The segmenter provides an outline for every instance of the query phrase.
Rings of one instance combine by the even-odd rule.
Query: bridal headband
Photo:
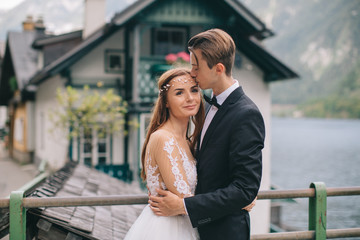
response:
[[[174,82],[179,82],[184,83],[191,82],[191,81],[195,82],[194,79],[193,79],[189,76],[185,76],[175,79],[170,80],[169,83],[163,85],[160,89],[160,93],[164,91],[168,91],[171,86],[174,86]],[[173,83],[171,84],[172,81]]]

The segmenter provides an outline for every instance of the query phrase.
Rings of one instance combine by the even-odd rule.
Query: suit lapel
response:
[[[217,136],[212,136],[216,128],[219,124],[219,123],[223,118],[223,117],[227,112],[232,104],[234,104],[244,93],[241,86],[240,88],[235,89],[226,99],[224,103],[222,104],[220,109],[217,111],[208,128],[205,134],[202,142],[200,151],[199,152],[198,161],[200,161],[201,157],[201,156],[205,150],[208,143],[211,138]]]

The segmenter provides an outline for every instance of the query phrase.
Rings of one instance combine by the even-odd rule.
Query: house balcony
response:
[[[160,75],[164,72],[174,67],[166,63],[164,56],[159,57],[153,56],[148,57],[141,57],[139,64],[138,80],[139,86],[139,95],[141,103],[154,103],[158,96],[158,91],[157,82]]]

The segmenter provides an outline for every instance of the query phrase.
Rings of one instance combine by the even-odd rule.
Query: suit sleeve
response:
[[[225,216],[241,212],[243,208],[252,202],[257,195],[259,190],[262,172],[262,150],[264,146],[265,129],[263,119],[257,108],[249,108],[238,113],[229,124],[231,128],[231,133],[229,133],[229,153],[223,153],[228,155],[228,171],[231,180],[229,185],[211,192],[196,195],[185,199],[185,205],[193,226],[196,227],[200,225],[209,223]],[[227,161],[225,159],[217,160],[218,161]]]

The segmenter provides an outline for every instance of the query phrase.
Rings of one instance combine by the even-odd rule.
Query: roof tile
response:
[[[48,233],[44,235],[44,230],[38,232],[44,236],[52,236],[50,232],[63,231],[68,237],[70,232],[73,236],[81,236],[90,239],[99,239],[103,240],[122,239],[125,235],[144,207],[144,205],[112,205],[110,206],[91,206],[69,207],[56,207],[41,209],[30,209],[28,213],[38,217],[38,222],[43,221],[47,221],[53,224]],[[89,196],[121,195],[126,194],[144,194],[144,191],[139,187],[138,183],[129,184],[98,171],[79,164],[70,163],[50,177],[32,193],[32,197],[47,197],[51,196],[60,197]]]

